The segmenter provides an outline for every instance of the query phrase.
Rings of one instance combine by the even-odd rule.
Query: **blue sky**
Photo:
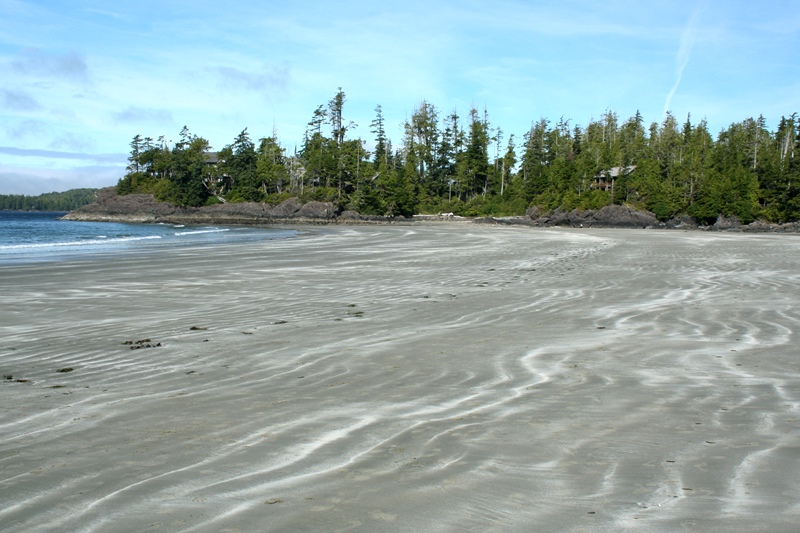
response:
[[[424,99],[435,105],[443,116],[455,109],[464,118],[472,106],[487,110],[491,124],[520,138],[539,117],[556,122],[562,117],[583,126],[609,109],[624,120],[640,110],[646,122],[661,122],[667,108],[682,122],[690,112],[694,123],[705,117],[713,134],[735,122],[763,114],[772,130],[783,115],[800,112],[800,5],[797,0],[590,1],[586,0],[524,1],[319,1],[182,1],[0,0],[0,194],[28,194],[112,185],[123,175],[130,141],[135,134],[176,140],[184,124],[219,150],[247,126],[253,140],[276,133],[289,152],[299,143],[316,106],[327,103],[341,86],[347,95],[343,118],[359,125],[352,134],[372,143],[369,125],[380,103],[393,144],[399,147],[403,122]]]

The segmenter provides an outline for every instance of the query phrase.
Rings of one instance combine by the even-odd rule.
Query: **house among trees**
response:
[[[202,154],[206,172],[202,179],[202,182],[205,188],[222,203],[226,202],[224,195],[230,188],[231,176],[223,170],[218,169],[220,165],[224,165],[226,161],[220,157],[220,153],[216,151],[204,151]]]
[[[626,177],[632,173],[636,168],[635,164],[630,166],[620,167],[618,166],[602,171],[593,178],[593,188],[613,193],[614,187],[614,182],[621,177]]]
[[[203,154],[206,165],[216,167],[220,163],[219,152],[213,151],[207,151],[203,153]],[[224,159],[222,162],[224,163]]]

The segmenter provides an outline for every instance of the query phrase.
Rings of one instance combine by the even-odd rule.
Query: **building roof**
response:
[[[616,178],[622,175],[627,175],[631,173],[636,168],[635,164],[630,166],[620,167],[621,166],[614,167],[602,171],[595,177]]]

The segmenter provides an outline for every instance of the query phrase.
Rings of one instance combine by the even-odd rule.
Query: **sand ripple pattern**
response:
[[[444,223],[439,225],[332,228],[289,241],[268,241],[262,245],[175,250],[156,257],[144,255],[0,269],[0,367],[4,376],[0,417],[0,531],[576,531],[643,530],[793,531],[800,522],[800,309],[800,241],[791,236],[482,227]]]

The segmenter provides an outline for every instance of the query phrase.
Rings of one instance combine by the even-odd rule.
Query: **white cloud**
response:
[[[50,142],[48,146],[50,149],[57,150],[66,150],[76,152],[90,152],[95,146],[95,142],[91,137],[74,133],[75,132],[66,132],[59,135]]]
[[[21,165],[25,163],[21,158],[29,158],[35,160],[35,165],[46,167],[52,165],[52,160],[64,160],[81,161],[85,163],[90,162],[98,164],[123,164],[127,159],[127,154],[116,153],[106,154],[61,151],[55,150],[33,149],[25,149],[14,147],[0,146],[0,154],[16,159]],[[9,161],[9,157],[4,158]]]
[[[75,52],[69,52],[65,54],[49,54],[37,48],[28,48],[21,51],[20,56],[11,61],[12,68],[18,73],[34,76],[57,77],[70,80],[83,81],[88,79],[89,69],[83,57]]]
[[[172,113],[163,109],[151,109],[134,106],[130,106],[122,111],[113,114],[112,116],[115,121],[129,123],[145,123],[168,124],[173,123]]]
[[[209,69],[217,75],[219,85],[224,89],[245,89],[251,91],[284,91],[290,79],[290,70],[288,66],[284,65],[275,67],[265,64],[256,70],[246,71],[239,68],[228,66],[216,66]]]
[[[48,134],[49,131],[47,121],[27,119],[16,123],[7,123],[3,131],[9,140],[13,139],[17,142],[27,139],[40,139]]]
[[[21,112],[37,111],[41,109],[42,107],[36,99],[26,92],[15,90],[0,90],[0,96],[2,96],[2,106],[11,111],[23,111]]]
[[[12,194],[37,195],[49,192],[61,192],[75,188],[100,188],[115,185],[120,177],[124,174],[124,168],[103,166],[91,166],[63,169],[20,169],[0,164],[0,194]]]

